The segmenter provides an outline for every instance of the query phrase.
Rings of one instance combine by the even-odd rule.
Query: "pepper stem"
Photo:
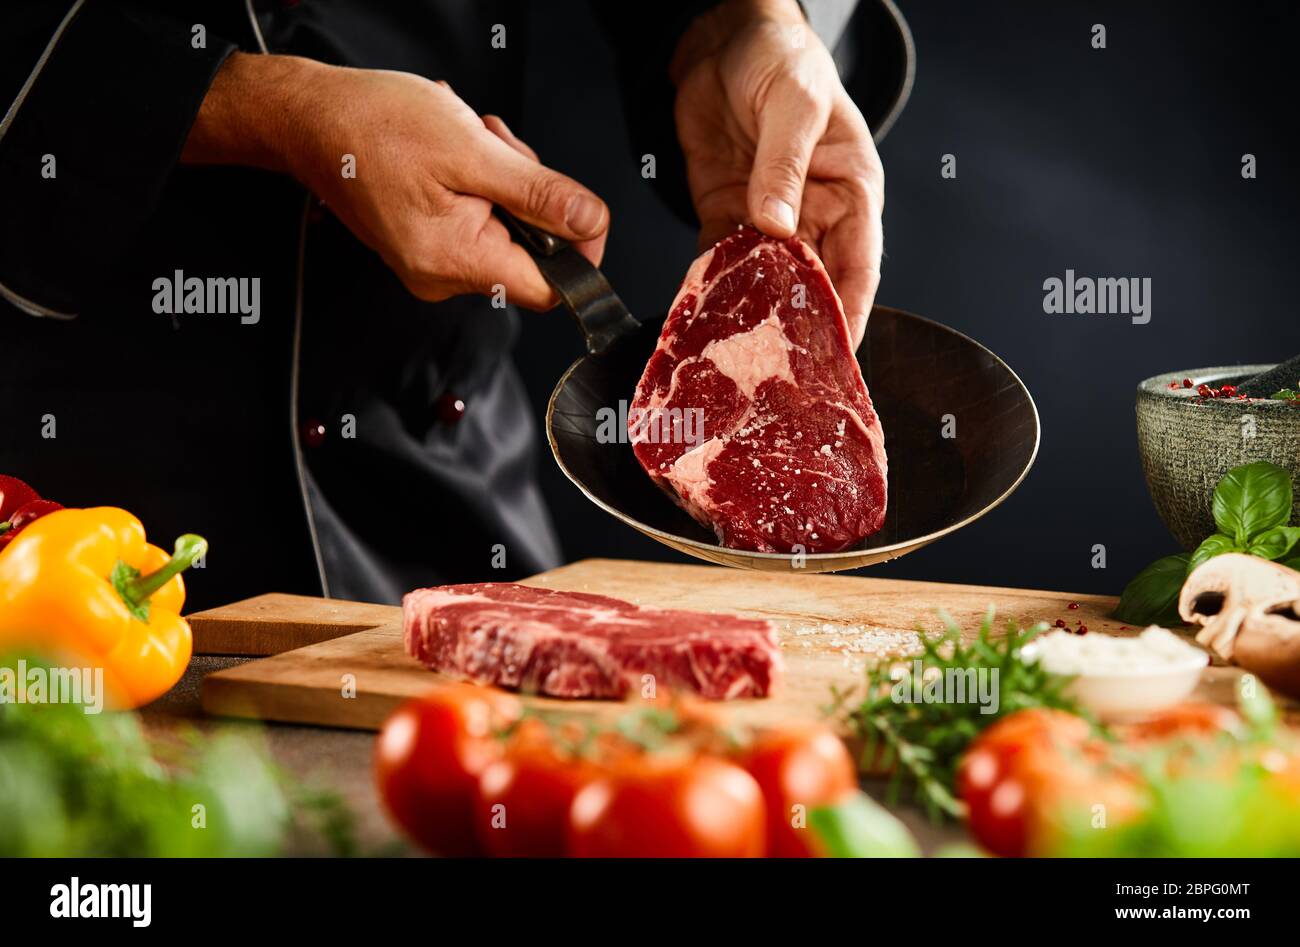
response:
[[[208,545],[206,539],[194,534],[184,534],[176,540],[172,557],[163,565],[153,572],[135,577],[125,582],[121,591],[130,604],[141,604],[174,577],[191,566],[195,560],[206,552]]]

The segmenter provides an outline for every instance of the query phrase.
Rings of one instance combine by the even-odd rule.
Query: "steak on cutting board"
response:
[[[887,465],[883,432],[854,356],[843,307],[820,260],[800,239],[773,239],[745,226],[699,257],[689,269],[635,393],[629,416],[629,435],[636,457],[651,478],[702,524],[713,528],[723,546],[765,552],[830,552],[844,549],[880,529],[885,517]],[[703,417],[702,431],[689,420]]]
[[[723,614],[647,608],[606,596],[549,590],[508,583],[478,583],[414,590],[402,602],[405,650],[429,668],[473,681],[563,698],[619,698],[642,689],[643,675],[654,675],[656,689],[692,693],[714,699],[766,696],[781,675],[782,663],[773,623]]]

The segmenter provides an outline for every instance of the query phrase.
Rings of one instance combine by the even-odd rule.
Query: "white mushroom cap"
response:
[[[1208,560],[1189,575],[1184,584],[1179,597],[1179,612],[1184,621],[1203,626],[1196,638],[1226,661],[1233,658],[1236,640],[1245,622],[1250,618],[1263,619],[1275,608],[1300,599],[1300,573],[1276,563],[1240,553],[1227,553]]]

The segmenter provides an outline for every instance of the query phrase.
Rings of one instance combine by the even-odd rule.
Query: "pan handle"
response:
[[[516,240],[532,257],[543,276],[575,318],[585,337],[588,351],[594,355],[599,355],[618,339],[639,329],[641,324],[633,317],[600,270],[565,240],[520,220],[501,207],[496,207],[495,212],[511,231]]]

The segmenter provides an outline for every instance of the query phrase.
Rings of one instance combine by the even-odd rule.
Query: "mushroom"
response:
[[[1243,554],[1231,553],[1214,557],[1193,571],[1185,582],[1179,597],[1179,614],[1185,621],[1203,626],[1196,639],[1221,657],[1257,674],[1265,683],[1291,694],[1300,694],[1300,572],[1270,561]]]
[[[1187,623],[1203,625],[1196,639],[1227,661],[1233,657],[1236,639],[1243,624],[1252,613],[1292,599],[1300,598],[1300,573],[1276,563],[1240,553],[1227,553],[1208,560],[1187,577],[1179,597],[1179,614]]]
[[[1249,614],[1236,637],[1235,660],[1241,667],[1253,671],[1269,686],[1300,699],[1300,596],[1291,601],[1277,602]]]

